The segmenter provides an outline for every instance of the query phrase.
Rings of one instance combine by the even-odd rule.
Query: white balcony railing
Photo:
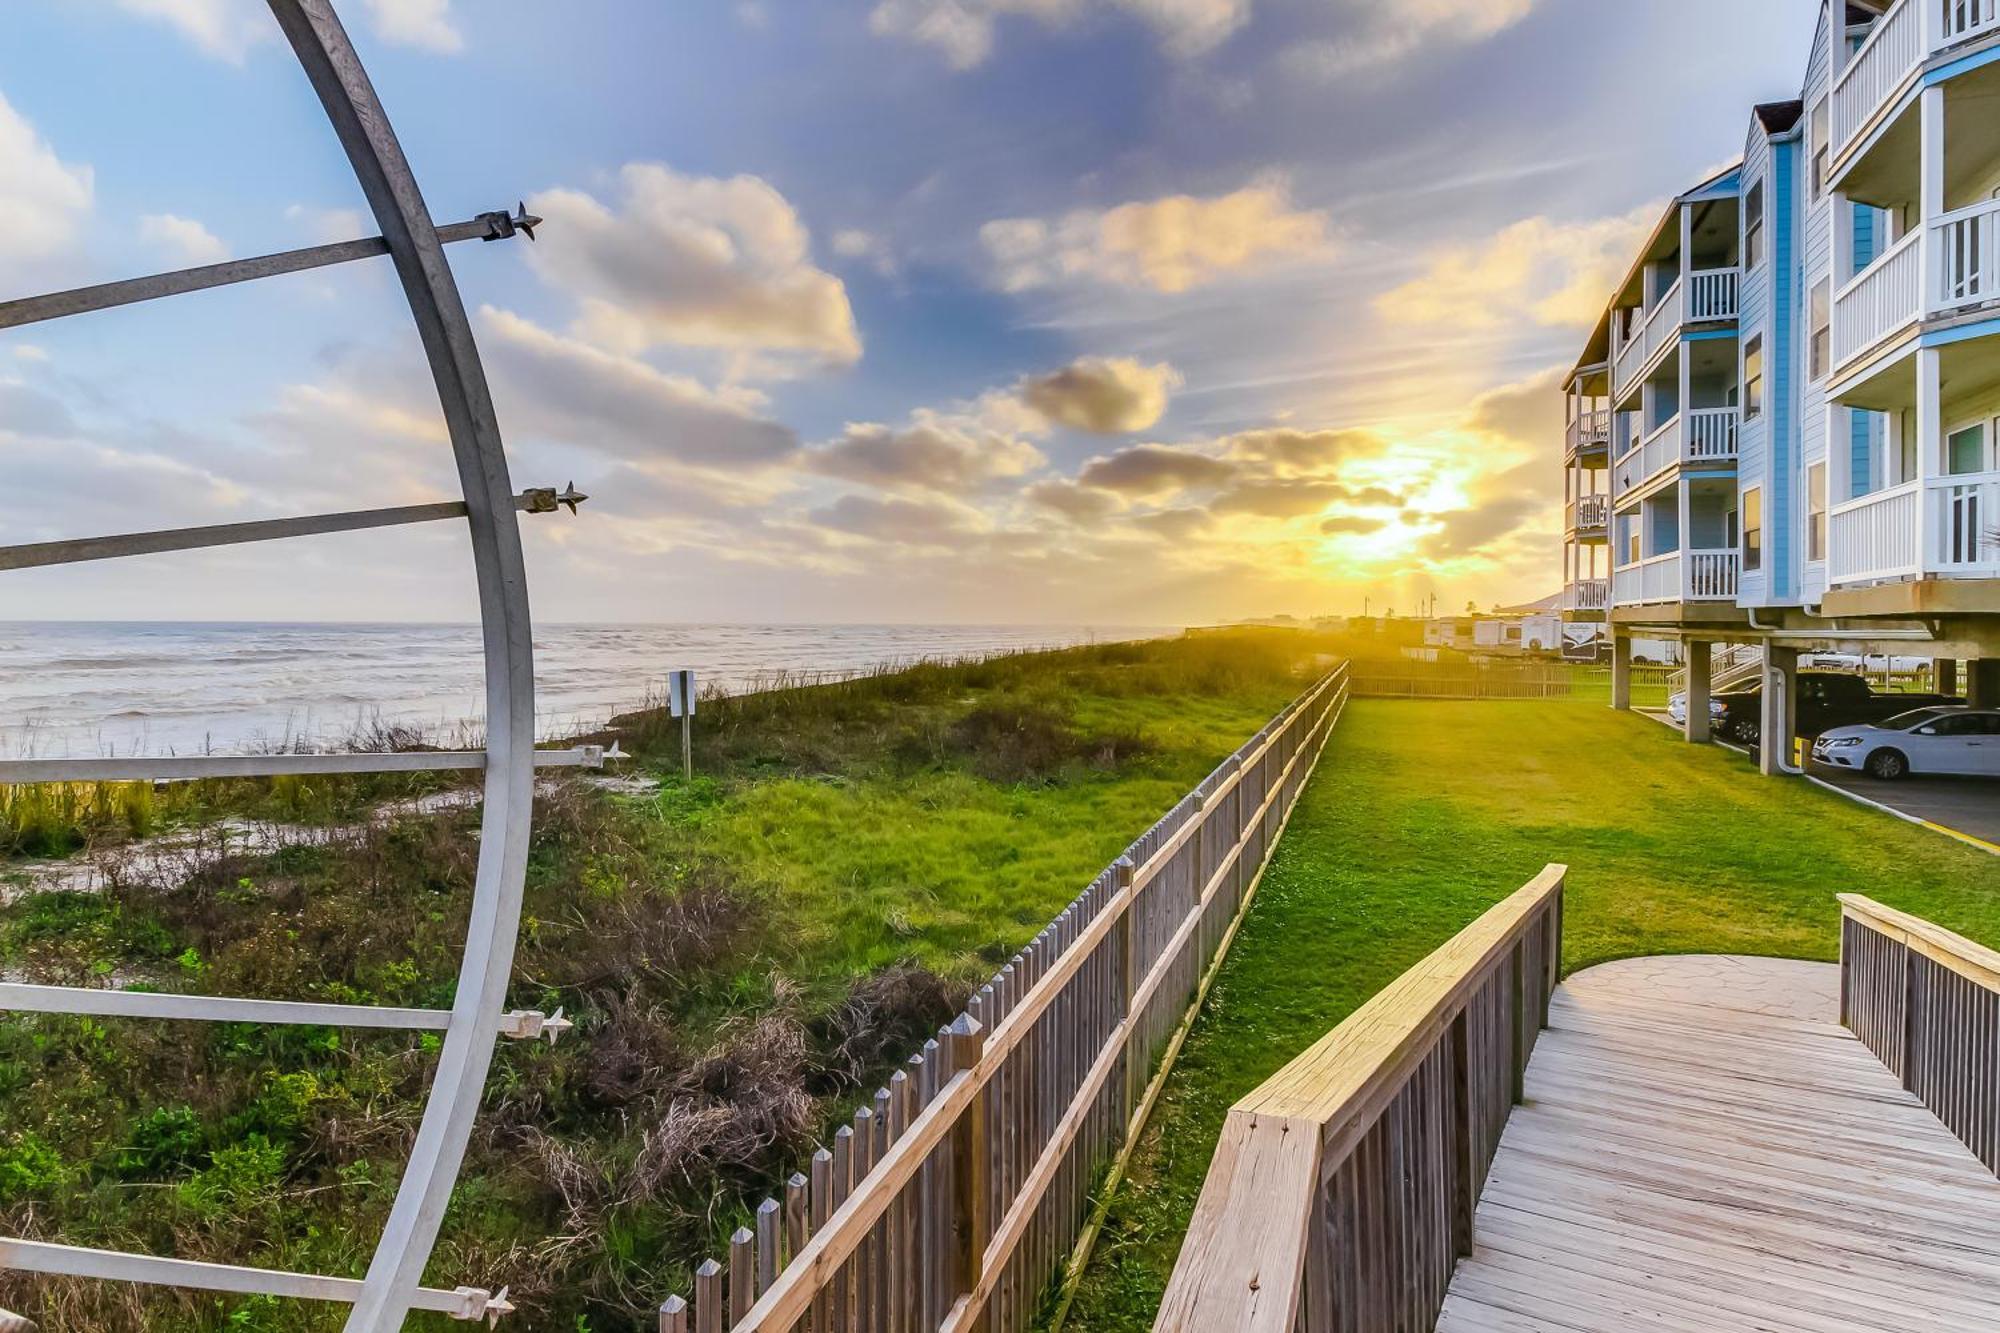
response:
[[[1865,583],[1923,577],[2000,577],[2000,470],[1910,482],[1836,506],[1830,513],[1829,580],[1835,584]]]
[[[1564,609],[1573,612],[1603,611],[1608,607],[1610,598],[1610,581],[1605,579],[1580,579],[1569,584],[1565,592]]]
[[[1689,412],[1686,459],[1692,462],[1710,462],[1734,459],[1738,453],[1740,409],[1732,407],[1710,409],[1694,409]]]
[[[1844,153],[1892,97],[1899,95],[1918,68],[1934,54],[2000,29],[2000,0],[1901,0],[1875,23],[1862,47],[1855,52],[1835,82],[1832,97],[1832,145],[1835,156]]]
[[[1701,550],[1688,552],[1688,577],[1685,600],[1733,600],[1737,597],[1740,557],[1736,549],[1724,550]]]
[[[1687,319],[1691,322],[1730,320],[1738,318],[1740,293],[1740,268],[1731,268],[1695,271],[1689,275],[1687,294]]]
[[[1932,541],[1928,572],[1957,577],[2000,577],[2000,471],[1941,478],[1926,483]]]
[[[1833,584],[1876,581],[1910,577],[1921,572],[1921,483],[1913,482],[1836,505],[1829,512],[1828,579]]]
[[[1637,378],[1655,354],[1677,334],[1683,315],[1682,284],[1678,280],[1647,314],[1641,326],[1618,350],[1614,363],[1614,393],[1619,393]]]
[[[1736,549],[1679,551],[1665,553],[1613,571],[1612,601],[1617,605],[1686,601],[1733,601],[1738,595],[1740,556]]]
[[[1941,313],[2000,299],[2000,199],[1992,199],[1945,214],[1933,221],[1930,228],[1933,273],[1931,313]]]
[[[1737,458],[1741,410],[1733,407],[1692,410],[1669,419],[1618,458],[1614,466],[1615,493],[1622,495],[1642,486],[1678,463],[1723,463]]]
[[[1610,434],[1610,411],[1607,407],[1584,412],[1569,422],[1567,428],[1567,451],[1573,455],[1583,449],[1602,447],[1608,443]]]
[[[1568,530],[1577,531],[1608,528],[1610,509],[1609,496],[1600,494],[1582,496],[1566,505],[1566,526]]]
[[[1832,97],[1832,146],[1836,157],[1848,147],[1892,94],[1898,91],[1927,55],[1923,6],[1944,3],[1939,0],[1901,0],[1875,23],[1863,45],[1853,54],[1835,82]]]
[[[1912,231],[1838,291],[1834,300],[1831,331],[1836,366],[1845,364],[1918,320],[1923,308],[1921,230]]]

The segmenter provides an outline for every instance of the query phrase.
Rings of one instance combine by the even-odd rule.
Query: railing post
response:
[[[1460,1258],[1473,1254],[1478,1191],[1476,1187],[1477,1166],[1472,1118],[1474,1113],[1471,1089],[1470,1050],[1467,1013],[1462,1007],[1451,1023],[1448,1035],[1452,1073],[1450,1139],[1447,1146],[1453,1175],[1450,1203],[1453,1247]]]
[[[986,1249],[990,1240],[988,1160],[989,1140],[985,1096],[975,1096],[969,1101],[952,1136],[954,1208],[957,1248],[957,1290],[953,1296],[969,1294],[981,1280]],[[986,1031],[978,1021],[962,1013],[950,1027],[952,1068],[961,1076],[976,1069],[983,1054]],[[966,1326],[970,1333],[984,1333],[990,1323],[983,1305]]]

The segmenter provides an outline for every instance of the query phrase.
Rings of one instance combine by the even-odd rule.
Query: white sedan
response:
[[[1820,735],[1812,747],[1813,760],[1832,767],[1862,771],[1879,779],[1897,779],[1913,773],[2000,777],[2000,710],[1954,707],[1923,707],[1893,716],[1880,723],[1837,727]]]

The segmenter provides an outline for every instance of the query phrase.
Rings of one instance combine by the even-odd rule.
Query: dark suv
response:
[[[1875,722],[1914,708],[1964,702],[1959,699],[1928,693],[1876,693],[1862,677],[1843,673],[1807,671],[1797,673],[1796,733],[1809,738],[1833,727]],[[1761,686],[1714,696],[1723,710],[1715,725],[1717,733],[1745,744],[1757,744],[1760,730]]]

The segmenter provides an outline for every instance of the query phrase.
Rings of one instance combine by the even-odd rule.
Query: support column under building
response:
[[[1712,678],[1712,643],[1705,641],[1690,640],[1686,644],[1686,676],[1684,738],[1690,743],[1707,743],[1711,737],[1710,701]]]
[[[1956,694],[1958,689],[1958,663],[1956,659],[1946,658],[1934,659],[1934,690],[1938,693],[1949,696]]]
[[[2000,707],[2000,658],[1982,658],[1973,660],[1967,664],[1967,681],[1966,696],[1968,704],[1977,708],[1991,708]]]
[[[1611,683],[1611,708],[1628,711],[1631,707],[1631,687],[1632,641],[1629,635],[1613,632],[1612,639]]]
[[[1796,726],[1796,698],[1798,650],[1766,643],[1761,687],[1759,733],[1759,768],[1766,775],[1781,775],[1790,772],[1790,753]]]

